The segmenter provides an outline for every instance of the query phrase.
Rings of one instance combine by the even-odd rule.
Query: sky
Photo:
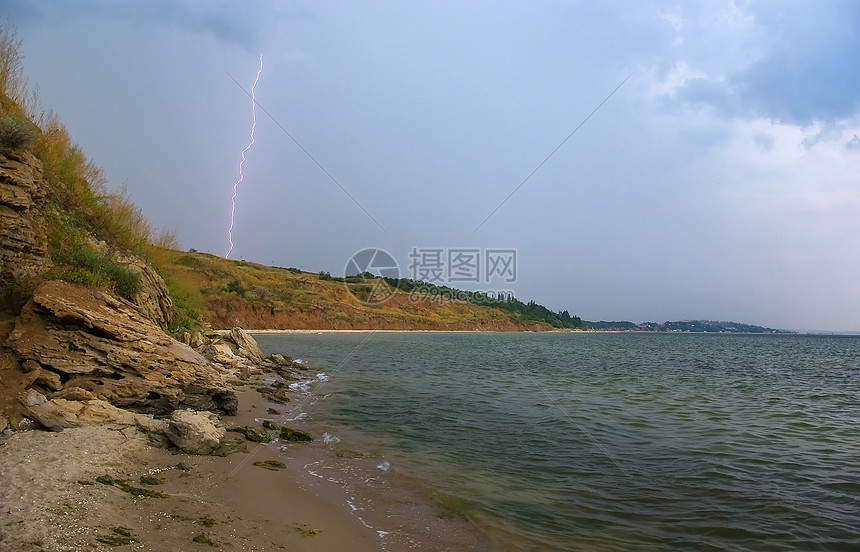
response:
[[[26,78],[118,190],[123,185],[154,227],[175,232],[183,246],[223,256],[227,252],[232,191],[238,177],[241,150],[248,145],[253,114],[249,93],[262,56],[264,67],[254,91],[257,100],[255,142],[247,152],[237,196],[231,258],[342,275],[352,255],[368,247],[390,252],[404,277],[414,277],[432,250],[448,253],[479,251],[481,281],[455,287],[505,292],[592,320],[661,321],[687,319],[729,320],[786,329],[860,331],[860,3],[855,0],[777,1],[470,1],[464,2],[336,1],[5,1],[3,11],[22,41]],[[486,250],[516,250],[516,278],[487,278]]]

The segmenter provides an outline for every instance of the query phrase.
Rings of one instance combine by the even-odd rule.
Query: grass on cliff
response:
[[[227,328],[239,325],[246,328],[297,329],[371,329],[380,328],[403,329],[475,329],[479,327],[515,329],[552,329],[548,324],[526,320],[514,313],[507,313],[497,308],[438,298],[416,298],[397,290],[391,299],[379,305],[366,305],[357,300],[342,278],[328,277],[291,268],[270,267],[249,262],[225,259],[214,255],[193,251],[186,252],[150,246],[148,257],[169,287],[177,309],[174,322],[176,326],[191,325],[202,320],[212,323],[214,327]]]
[[[0,150],[20,154],[32,153],[42,163],[44,179],[48,186],[49,254],[58,268],[46,276],[91,286],[108,287],[127,298],[134,297],[139,287],[139,275],[114,262],[115,253],[145,255],[149,243],[155,242],[170,246],[178,245],[170,235],[155,235],[139,209],[132,203],[125,188],[111,189],[103,170],[88,158],[53,112],[41,106],[36,92],[29,87],[24,75],[20,41],[13,26],[9,23],[0,26]],[[105,242],[106,248],[97,250],[87,242]]]
[[[44,276],[48,278],[64,280],[69,282],[98,287],[108,287],[124,298],[132,300],[139,291],[141,278],[140,274],[116,262],[108,254],[97,251],[81,234],[63,235],[55,232],[50,238],[52,253],[52,260],[57,268]]]

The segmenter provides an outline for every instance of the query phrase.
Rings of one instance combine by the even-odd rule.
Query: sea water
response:
[[[333,437],[341,431],[360,434],[382,451],[388,469],[423,486],[438,500],[485,531],[500,550],[534,551],[613,550],[860,550],[860,337],[769,335],[550,333],[361,333],[266,335],[256,337],[264,350],[299,357],[329,378],[318,392],[323,400],[322,420]]]

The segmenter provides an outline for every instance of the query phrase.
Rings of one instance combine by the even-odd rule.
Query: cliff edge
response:
[[[135,280],[134,291],[123,296],[111,287],[92,282],[76,283],[77,273],[52,260],[52,248],[71,247],[66,241],[79,238],[57,232],[57,221],[74,216],[50,200],[54,190],[43,176],[42,162],[31,152],[20,149],[0,149],[0,432],[34,429],[60,430],[90,424],[133,425],[164,437],[168,417],[178,410],[208,411],[223,414],[234,414],[238,403],[232,386],[251,369],[271,362],[263,357],[248,359],[241,354],[252,338],[238,330],[224,336],[215,333],[195,335],[194,346],[179,342],[166,333],[172,314],[172,301],[164,281],[146,261],[84,233],[87,251],[120,267]]]

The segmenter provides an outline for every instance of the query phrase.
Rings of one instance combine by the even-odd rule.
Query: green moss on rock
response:
[[[263,429],[259,429],[246,426],[241,427],[235,427],[228,430],[242,434],[250,441],[261,443],[268,443],[272,441],[272,437],[270,433]]]
[[[111,547],[115,547],[127,545],[136,542],[136,540],[128,529],[121,527],[116,527],[111,529],[111,534],[96,537],[96,541]]]
[[[298,429],[286,427],[281,427],[279,435],[281,440],[300,442],[306,442],[313,441],[313,436],[309,433]]]
[[[268,470],[275,471],[281,470],[286,468],[286,466],[283,462],[271,460],[262,461],[254,462],[253,465],[259,467],[263,468]]]
[[[115,487],[135,497],[142,498],[168,498],[170,495],[156,491],[132,486],[126,481],[114,478],[107,475],[96,477],[96,482]]]
[[[209,534],[205,532],[195,536],[192,540],[196,543],[205,544],[211,547],[218,548],[221,544],[214,540]]]

